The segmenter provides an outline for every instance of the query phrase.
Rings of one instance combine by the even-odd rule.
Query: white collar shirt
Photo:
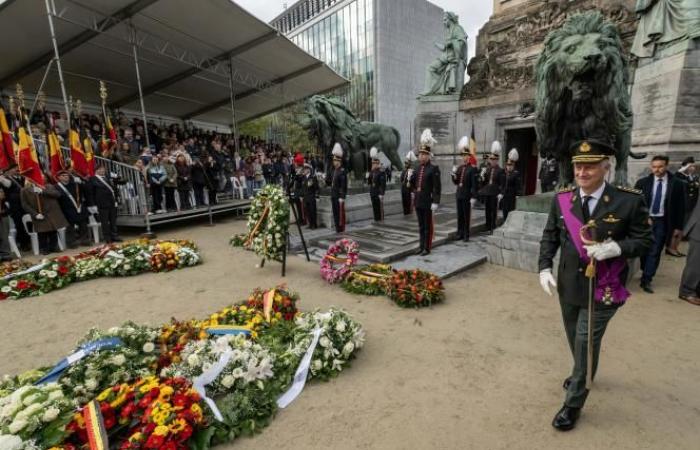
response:
[[[583,189],[579,187],[579,193],[583,208],[583,203],[586,196],[590,196],[592,198],[588,202],[588,209],[589,207],[588,216],[590,217],[595,209],[599,200],[602,196],[607,183],[603,183],[597,190],[590,194],[584,193]]]
[[[651,217],[663,217],[665,214],[665,210],[664,206],[667,193],[668,185],[668,174],[666,173],[663,178],[654,177],[653,180],[652,191],[651,204],[649,208]],[[657,193],[657,187],[660,180],[662,187],[661,194],[661,198],[659,211],[656,213],[651,213],[653,206],[655,202],[655,198]]]

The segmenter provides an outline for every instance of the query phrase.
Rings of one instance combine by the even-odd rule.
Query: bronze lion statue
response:
[[[631,152],[632,113],[628,88],[628,64],[616,26],[607,20],[597,10],[573,15],[559,28],[549,33],[535,68],[536,88],[536,130],[540,154],[544,156],[551,154],[560,162],[560,186],[567,186],[573,182],[573,171],[569,148],[573,142],[583,139],[595,139],[610,143],[616,149],[615,184],[627,185],[627,157],[644,158],[643,154],[638,155]]]
[[[363,177],[369,166],[369,150],[374,146],[385,155],[394,167],[398,169],[403,167],[398,152],[400,136],[396,128],[380,124],[362,121],[358,120],[349,108],[340,100],[334,97],[314,95],[305,102],[305,112],[298,120],[300,124],[318,144],[324,152],[326,167],[330,167],[330,162],[332,158],[331,151],[336,142],[340,143],[344,151],[344,162],[356,178]]]

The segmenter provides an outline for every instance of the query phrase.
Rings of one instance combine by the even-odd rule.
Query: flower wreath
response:
[[[233,236],[230,241],[231,246],[240,246],[253,250],[256,254],[264,259],[281,261],[289,225],[289,204],[286,196],[281,187],[274,185],[266,185],[252,200],[247,224],[248,230],[247,234]]]
[[[359,258],[359,245],[354,241],[350,239],[342,239],[337,241],[329,247],[326,253],[320,262],[320,273],[322,278],[329,283],[333,284],[343,280],[350,272],[352,268],[357,262]]]
[[[354,294],[358,294],[371,296],[384,295],[387,291],[387,282],[393,276],[394,272],[390,265],[376,263],[360,266],[352,269],[345,279],[342,281],[341,286],[345,291]]]
[[[402,307],[425,307],[443,301],[445,296],[443,284],[439,277],[429,272],[424,271],[417,269],[412,270],[400,270],[395,272],[393,276],[388,282],[387,296]]]

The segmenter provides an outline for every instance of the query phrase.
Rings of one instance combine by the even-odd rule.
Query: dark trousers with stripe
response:
[[[486,221],[486,227],[488,231],[492,231],[496,228],[498,209],[498,200],[496,195],[485,195],[484,198],[485,211]]]
[[[310,228],[314,229],[317,228],[317,217],[316,200],[313,196],[312,198],[305,199],[303,203],[306,215],[307,222]]]
[[[433,220],[432,212],[430,208],[416,208],[416,213],[419,227],[420,249],[430,251],[432,246]]]
[[[457,208],[458,224],[457,239],[469,240],[470,234],[471,205],[471,204],[469,198],[464,199],[456,199]]]
[[[574,362],[574,366],[570,378],[571,382],[566,394],[565,404],[570,407],[581,408],[585,403],[588,393],[586,386],[588,348],[588,308],[581,306],[560,302],[564,326]],[[611,319],[617,311],[618,307],[596,304],[593,316],[593,360],[592,369],[594,378],[597,371],[602,340],[608,324]]]
[[[372,195],[370,196],[373,212],[374,221],[382,221],[384,217],[383,216],[383,207],[382,202],[379,196],[374,196]]]
[[[402,189],[401,193],[403,212],[404,215],[408,215],[411,214],[412,204],[411,192],[407,190],[403,189]]]
[[[332,210],[333,214],[335,228],[337,233],[344,232],[345,228],[345,215],[344,204],[341,204],[338,197],[331,197]]]

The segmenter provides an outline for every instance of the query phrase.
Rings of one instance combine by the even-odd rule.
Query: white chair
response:
[[[94,214],[89,213],[88,218],[88,227],[91,231],[93,236],[93,240],[96,245],[98,245],[100,241],[100,237],[101,223],[96,221]]]
[[[22,215],[22,221],[24,228],[26,232],[29,236],[31,241],[32,251],[34,255],[39,255],[40,252],[39,249],[38,233],[34,231],[32,226],[32,232],[27,224],[32,223],[32,217],[28,214]]]
[[[14,221],[10,219],[9,221],[10,225],[8,239],[9,246],[12,253],[14,253],[17,257],[21,259],[21,254],[19,250],[16,242],[17,230],[15,226]]]
[[[242,199],[244,198],[246,189],[245,186],[245,182],[241,183],[239,179],[235,177],[231,177],[232,188],[232,192],[235,199],[237,194],[237,198]]]

